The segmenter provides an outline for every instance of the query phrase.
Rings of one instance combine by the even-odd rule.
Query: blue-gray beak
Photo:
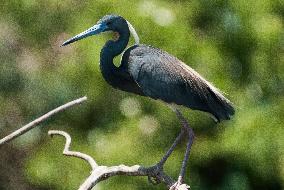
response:
[[[107,29],[107,25],[102,23],[100,24],[94,25],[94,26],[79,34],[75,36],[64,42],[61,46],[65,46],[74,42],[80,40],[89,36],[95,35],[105,31]]]

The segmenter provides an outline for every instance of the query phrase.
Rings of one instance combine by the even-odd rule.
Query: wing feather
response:
[[[145,95],[155,99],[160,99],[169,103],[175,103],[179,105],[183,105],[193,109],[204,111],[213,114],[218,120],[225,119],[229,119],[234,113],[234,109],[230,101],[224,97],[220,91],[207,81],[195,71],[181,61],[167,53],[159,49],[143,45],[138,45],[130,48],[125,52],[126,56],[122,59],[127,59],[128,64],[127,67],[129,73],[134,80],[139,86]]]

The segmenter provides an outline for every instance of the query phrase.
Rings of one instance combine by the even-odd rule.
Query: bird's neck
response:
[[[119,35],[119,39],[115,41],[111,40],[107,42],[106,43],[102,49],[100,57],[100,67],[102,74],[104,78],[110,85],[114,86],[118,86],[119,80],[120,69],[114,65],[113,60],[114,58],[123,52],[123,51],[127,46],[129,39],[130,33],[128,28],[123,31],[117,31]]]

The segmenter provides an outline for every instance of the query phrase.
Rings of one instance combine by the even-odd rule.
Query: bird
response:
[[[223,120],[228,120],[234,115],[235,111],[233,104],[224,96],[220,90],[215,87],[192,68],[174,56],[162,50],[149,45],[140,44],[138,35],[133,26],[126,19],[119,15],[111,14],[102,17],[95,25],[64,42],[61,46],[65,46],[79,40],[108,31],[114,32],[115,38],[107,41],[100,52],[100,70],[105,81],[113,87],[121,90],[143,96],[149,97],[156,100],[161,100],[171,106],[174,105],[181,105],[191,109],[209,113],[217,123]],[[187,150],[179,178],[179,184],[182,184],[184,176],[185,168],[189,153],[194,137],[193,132],[179,110],[174,106],[173,109],[175,111],[183,126],[183,129],[170,149],[157,166],[161,168],[165,161],[176,146],[176,141],[180,141],[181,137],[187,131],[189,139],[188,138]],[[122,55],[120,66],[115,66],[113,62],[114,57]],[[131,33],[135,40],[135,44],[127,48]]]

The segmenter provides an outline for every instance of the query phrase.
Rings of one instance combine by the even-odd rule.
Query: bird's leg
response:
[[[162,169],[163,167],[163,166],[167,160],[174,150],[175,148],[180,142],[185,133],[184,127],[182,127],[180,132],[179,135],[178,135],[173,143],[166,153],[158,163],[156,166],[157,166],[157,167]],[[169,107],[176,112],[177,110],[180,113],[174,105],[168,104]]]
[[[163,166],[167,160],[174,150],[175,148],[180,142],[184,134],[184,130],[182,129],[178,136],[176,138],[174,142],[163,157],[158,164],[158,165]]]
[[[188,140],[186,150],[182,164],[182,165],[178,179],[177,183],[173,185],[174,186],[170,189],[176,190],[174,189],[178,189],[179,186],[183,184],[185,173],[187,162],[188,161],[191,148],[191,147],[193,143],[194,137],[194,133],[192,129],[193,128],[190,128],[188,123],[181,113],[178,109],[174,109],[174,112],[175,110],[177,116],[181,122],[182,125],[184,130],[188,137]]]
[[[182,125],[181,131],[180,132],[171,146],[166,153],[158,163],[152,167],[151,168],[157,172],[163,171],[163,167],[165,163],[176,147],[180,142],[183,136],[185,135],[189,138],[188,139],[186,150],[182,164],[182,165],[179,176],[177,182],[169,189],[172,190],[177,190],[180,188],[178,187],[187,188],[189,187],[185,184],[183,184],[185,173],[187,162],[188,161],[191,148],[194,138],[194,133],[192,129],[190,128],[188,123],[181,113],[177,108],[170,106],[174,111],[176,114]],[[160,182],[156,179],[155,178],[155,182],[150,178],[148,178],[151,183],[153,184],[157,184]]]
[[[163,171],[163,167],[165,163],[174,150],[175,148],[180,142],[185,133],[184,129],[182,127],[181,131],[171,146],[166,153],[158,163],[152,167],[156,172],[158,172]],[[152,184],[156,184],[160,182],[159,181],[153,182],[152,179],[149,178],[149,180]]]

